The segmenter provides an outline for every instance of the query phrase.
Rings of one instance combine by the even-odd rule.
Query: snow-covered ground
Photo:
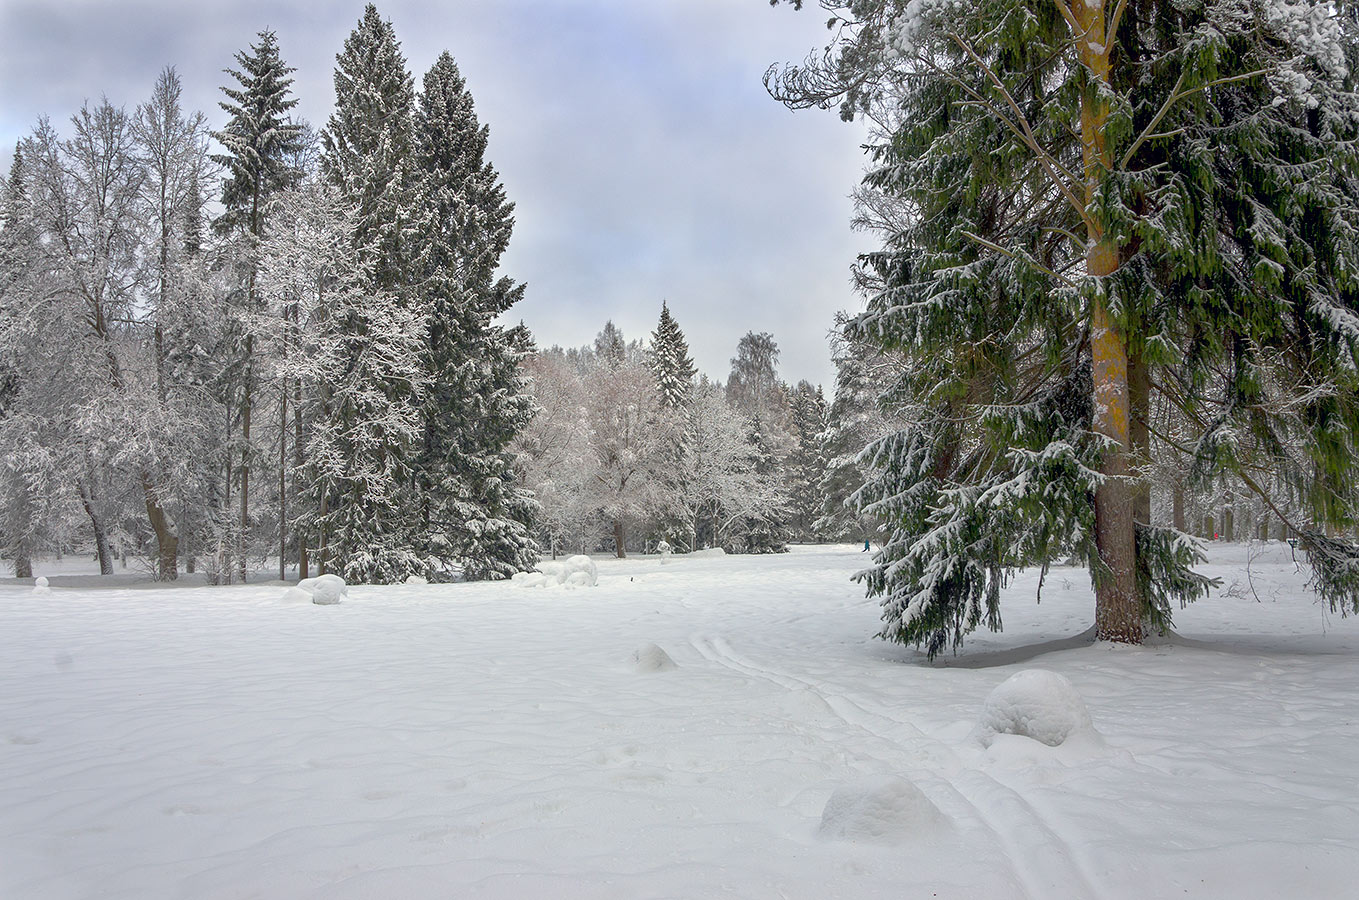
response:
[[[52,577],[50,592],[0,580],[0,898],[552,898],[1095,898],[1355,896],[1359,857],[1359,620],[1333,617],[1314,601],[1284,544],[1213,546],[1211,571],[1225,580],[1216,597],[1178,614],[1179,638],[1138,649],[1083,643],[1093,606],[1084,571],[1054,569],[1034,606],[1036,575],[1017,578],[1006,605],[1004,634],[979,634],[962,655],[929,666],[917,652],[873,639],[879,611],[848,578],[867,559],[854,547],[804,547],[783,556],[600,560],[597,587],[543,589],[503,584],[353,588],[338,606],[299,602],[279,585],[141,590]],[[986,702],[1011,675],[1035,668],[1063,674],[1084,702],[1090,721],[1058,747],[980,727],[1010,718],[1024,684],[1062,702],[1047,676],[1025,676]]]

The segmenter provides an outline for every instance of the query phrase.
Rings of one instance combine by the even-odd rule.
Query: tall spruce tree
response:
[[[539,551],[530,527],[536,506],[531,494],[518,485],[508,445],[532,417],[532,404],[518,366],[522,355],[494,319],[522,298],[524,286],[496,273],[513,228],[513,209],[493,167],[484,158],[490,129],[478,122],[471,94],[451,55],[444,52],[425,75],[415,117],[415,170],[421,226],[412,241],[421,291],[428,305],[429,323],[426,352],[429,382],[423,399],[424,441],[418,460],[428,552],[436,574],[458,568],[466,578],[504,578],[535,565]]]
[[[670,409],[681,409],[687,406],[693,395],[693,383],[696,371],[687,342],[678,324],[669,312],[667,302],[663,301],[662,309],[656,331],[651,335],[651,366],[663,404]]]
[[[792,413],[791,420],[794,443],[785,464],[789,507],[789,526],[794,540],[813,541],[822,537],[817,525],[822,513],[821,483],[827,472],[827,460],[822,437],[828,426],[828,411],[821,388],[803,380],[793,390],[791,403]]]
[[[864,0],[839,11],[849,23],[825,57],[768,76],[771,93],[794,106],[841,104],[842,116],[868,111],[885,126],[874,141],[871,186],[899,199],[910,213],[867,261],[868,308],[846,331],[907,359],[905,373],[887,392],[904,405],[911,425],[869,447],[877,475],[859,494],[863,507],[887,519],[892,532],[865,580],[884,601],[884,637],[941,651],[981,623],[1000,628],[1000,590],[1013,570],[1074,554],[1087,559],[1096,591],[1096,634],[1101,639],[1138,642],[1147,628],[1169,624],[1172,606],[1204,595],[1208,584],[1190,570],[1198,551],[1183,534],[1151,523],[1145,466],[1168,436],[1152,434],[1152,405],[1167,404],[1196,425],[1197,441],[1173,448],[1193,456],[1197,479],[1231,479],[1287,519],[1286,506],[1258,473],[1270,472],[1310,513],[1290,521],[1311,551],[1318,587],[1334,606],[1356,609],[1359,587],[1355,547],[1325,535],[1325,526],[1350,525],[1355,509],[1356,362],[1359,183],[1354,141],[1359,109],[1345,65],[1341,22],[1334,4],[1220,0],[1181,3],[990,0],[975,4]]]
[[[274,32],[260,31],[259,42],[234,55],[241,68],[225,70],[240,86],[220,88],[228,99],[218,104],[230,117],[224,129],[213,134],[227,152],[213,157],[227,171],[222,190],[223,213],[214,224],[219,233],[242,237],[238,322],[239,355],[232,368],[235,384],[223,387],[234,395],[240,432],[239,465],[234,464],[228,449],[226,492],[229,498],[232,467],[238,476],[239,516],[234,538],[237,574],[244,581],[248,568],[246,553],[251,525],[250,478],[253,461],[252,424],[257,379],[253,328],[250,320],[261,311],[256,288],[258,247],[264,236],[270,199],[278,192],[296,184],[301,175],[292,163],[300,141],[301,127],[290,120],[287,113],[298,104],[290,94],[292,68],[283,63]]]
[[[326,311],[328,340],[341,351],[331,356],[334,393],[327,399],[316,431],[326,436],[328,460],[311,489],[320,565],[351,580],[388,583],[428,571],[427,562],[420,549],[420,519],[413,464],[420,445],[419,411],[427,378],[423,360],[427,312],[413,283],[411,234],[416,224],[411,160],[414,87],[393,28],[370,3],[338,56],[335,77],[336,105],[323,136],[322,173],[336,189],[350,225],[350,248],[358,267],[357,281]]]

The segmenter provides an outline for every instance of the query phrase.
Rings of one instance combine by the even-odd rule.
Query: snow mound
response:
[[[916,785],[902,778],[886,776],[844,786],[834,791],[824,807],[818,832],[822,838],[879,843],[894,843],[906,838],[931,833],[946,825],[947,819]]]
[[[652,642],[633,652],[632,659],[636,671],[645,673],[665,671],[677,669],[677,665],[665,650]]]
[[[408,585],[424,585],[428,584],[428,579],[419,575],[411,575],[406,578],[404,583]]]
[[[305,590],[310,589],[313,603],[319,605],[330,605],[339,604],[341,597],[348,596],[348,585],[340,576],[332,574],[326,574],[313,579],[307,579],[299,583],[298,588]]]
[[[44,576],[40,576],[35,579],[33,591],[35,593],[50,593],[49,580]]]
[[[1093,732],[1092,720],[1080,695],[1064,676],[1047,670],[1033,669],[1018,672],[996,687],[986,700],[976,735],[988,748],[998,734],[1006,734],[1027,737],[1053,747],[1059,746],[1076,733]]]
[[[687,555],[691,558],[703,558],[724,557],[727,555],[725,550],[720,547],[694,551]]]
[[[283,594],[281,598],[282,602],[291,604],[300,603],[309,603],[313,602],[313,593],[295,586],[287,589]]]
[[[517,587],[524,588],[537,588],[544,587],[548,581],[548,577],[540,572],[517,572],[512,575],[511,579],[511,583]]]
[[[585,573],[588,577],[588,586],[597,586],[598,578],[597,565],[588,555],[574,555],[566,560],[567,577],[577,573]]]
[[[510,580],[517,586],[525,588],[536,587],[553,587],[557,586],[576,587],[595,586],[598,580],[596,563],[587,555],[575,555],[563,561],[547,561],[538,563],[538,572],[521,572],[513,575]]]

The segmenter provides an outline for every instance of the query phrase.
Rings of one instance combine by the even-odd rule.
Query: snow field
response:
[[[279,586],[134,590],[0,584],[0,898],[432,897],[561,898],[833,897],[1078,898],[1345,896],[1359,867],[1359,728],[1351,695],[1359,677],[1359,622],[1321,614],[1281,545],[1251,559],[1253,591],[1244,590],[1246,549],[1214,547],[1210,573],[1225,578],[1217,597],[1178,614],[1181,637],[1138,648],[1087,645],[1080,638],[1093,608],[1084,571],[1053,570],[1035,607],[1036,574],[1019,576],[1005,605],[1006,633],[979,635],[962,656],[927,666],[915,651],[873,640],[878,610],[847,577],[865,561],[856,547],[798,548],[784,556],[599,560],[596,590],[549,594],[501,584],[354,586],[336,607],[287,602]],[[1063,677],[1086,708],[1091,725],[1055,747],[997,729],[987,747],[974,733],[991,717],[987,701],[1015,674],[1038,669]],[[995,707],[1073,709],[1071,697],[1049,684]]]

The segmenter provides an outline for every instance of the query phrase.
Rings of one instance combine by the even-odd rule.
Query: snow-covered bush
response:
[[[1081,696],[1064,676],[1047,670],[1034,669],[1018,672],[996,687],[987,698],[978,728],[974,733],[984,746],[989,746],[997,733],[1025,736],[1050,746],[1059,746],[1074,734],[1094,731],[1091,718]]]
[[[333,605],[340,602],[341,597],[348,596],[348,586],[344,579],[337,575],[327,574],[316,577],[304,579],[297,584],[296,588],[309,594],[313,603],[320,605]]]
[[[576,587],[595,586],[598,580],[596,563],[587,555],[575,555],[563,561],[547,561],[539,563],[537,572],[521,572],[512,576],[511,580],[517,587],[553,587],[557,586]]]
[[[882,777],[844,786],[834,791],[824,807],[818,833],[824,838],[881,843],[889,843],[914,835],[926,834],[945,825],[948,819],[916,785],[899,777]]]
[[[587,580],[577,579],[575,583],[581,585],[595,586],[598,581],[597,565],[588,555],[574,555],[565,561],[567,575],[564,581],[569,581],[572,575],[581,574],[587,575]]]

